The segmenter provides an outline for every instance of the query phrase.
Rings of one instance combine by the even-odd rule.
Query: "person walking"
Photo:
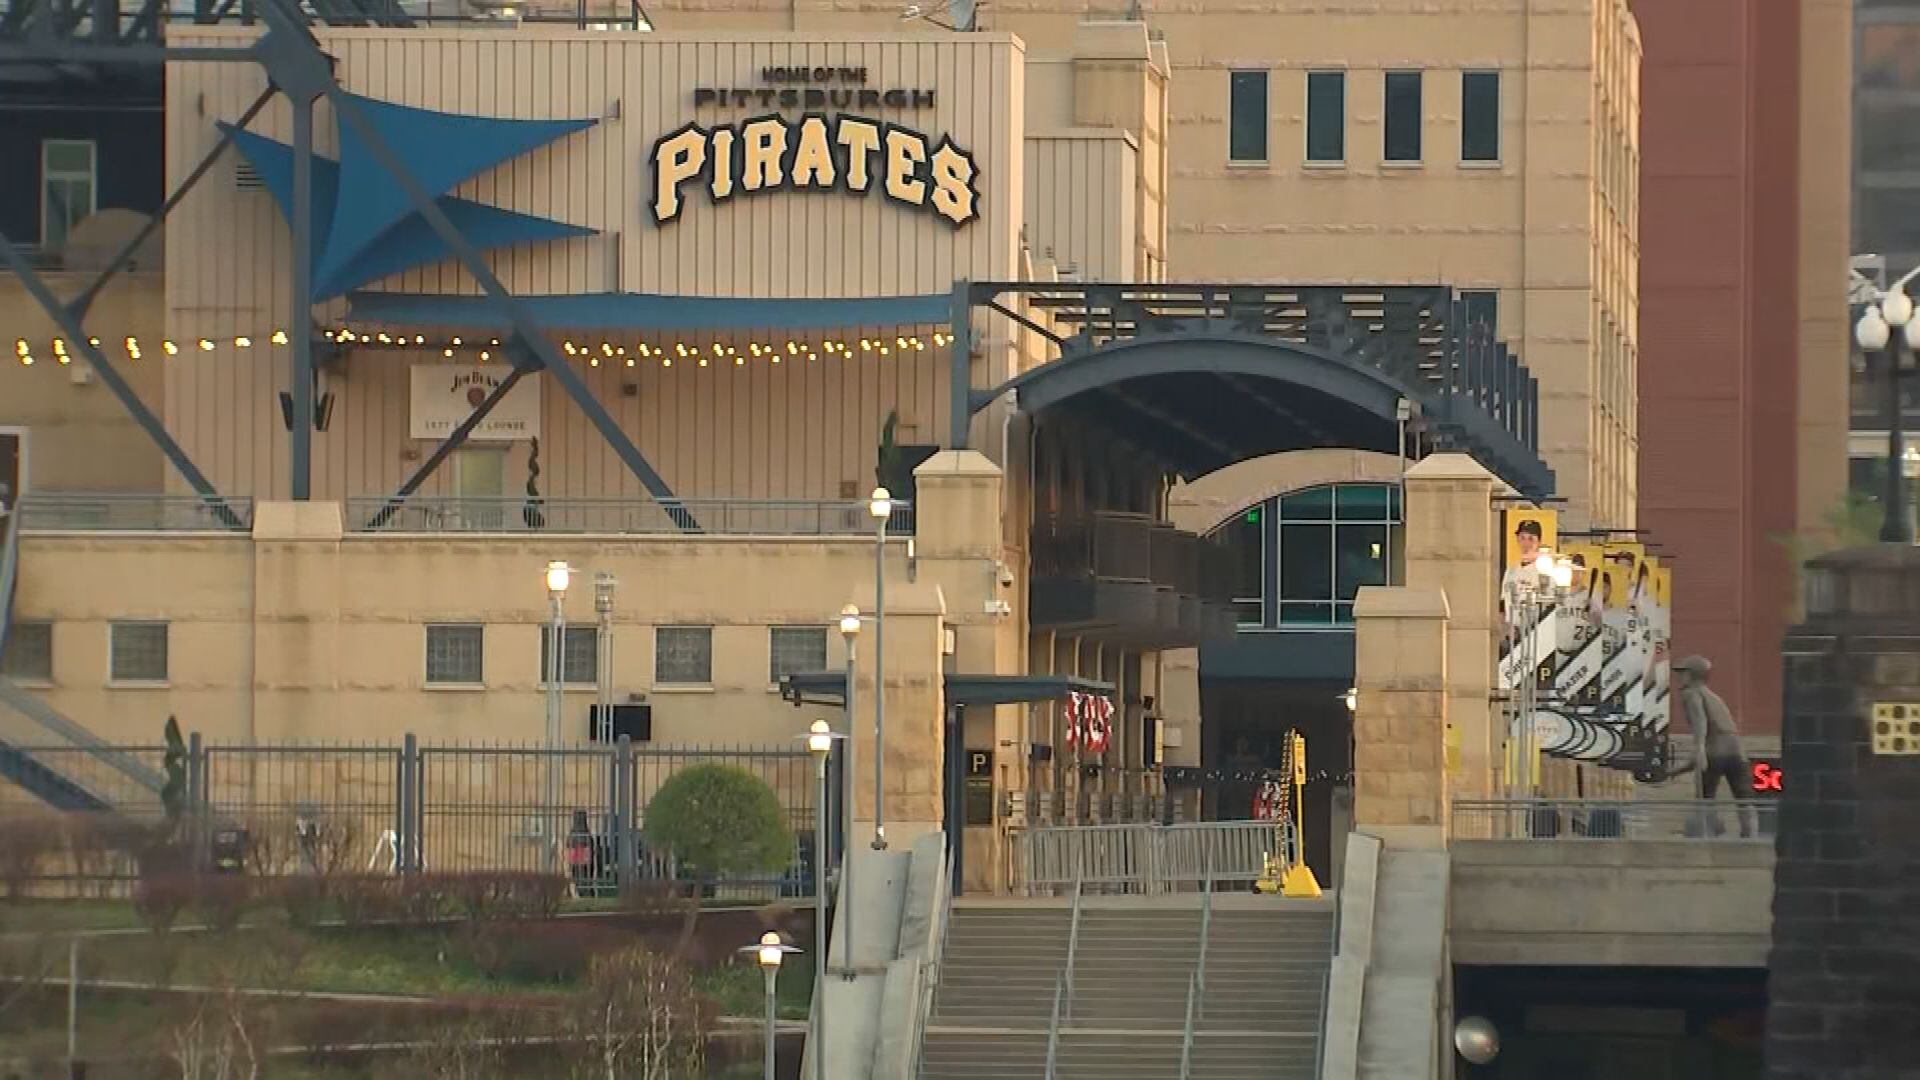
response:
[[[1725,701],[1706,684],[1712,664],[1703,656],[1691,655],[1673,664],[1673,682],[1694,743],[1693,764],[1700,773],[1701,799],[1706,802],[1713,801],[1721,779],[1725,780],[1731,798],[1736,801],[1739,828],[1742,837],[1752,837],[1754,830],[1753,809],[1740,800],[1742,780],[1748,775],[1748,767],[1739,739],[1738,729]],[[1724,832],[1717,813],[1706,806],[1702,812],[1702,823],[1714,836]]]

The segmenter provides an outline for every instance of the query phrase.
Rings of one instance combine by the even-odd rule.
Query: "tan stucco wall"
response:
[[[64,336],[11,272],[0,275],[0,410],[0,429],[27,428],[29,467],[25,489],[47,491],[151,492],[160,490],[165,458],[69,343],[69,364],[59,364],[51,342]],[[138,272],[119,276],[94,300],[84,326],[101,340],[102,353],[156,414],[162,410],[163,324],[162,278],[156,273]],[[49,273],[42,278],[61,301],[69,301],[92,280],[93,274]],[[35,363],[22,365],[17,349],[24,338]],[[142,359],[130,361],[126,338],[135,338]]]
[[[1848,388],[1851,329],[1847,321],[1845,268],[1850,257],[1852,125],[1835,119],[1849,115],[1852,98],[1853,0],[1804,0],[1800,6],[1799,227],[1799,324],[1797,401],[1798,529],[1817,538],[1832,533],[1831,515],[1843,500],[1847,479]]]

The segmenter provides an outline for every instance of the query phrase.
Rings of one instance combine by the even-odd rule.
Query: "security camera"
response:
[[[1004,564],[996,564],[997,575],[999,584],[1002,588],[1010,588],[1014,585],[1015,579],[1012,570]]]

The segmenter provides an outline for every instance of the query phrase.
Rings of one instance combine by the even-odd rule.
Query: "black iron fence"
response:
[[[651,747],[630,743],[572,747],[424,745],[410,736],[397,745],[205,744],[196,735],[162,793],[130,781],[119,770],[102,766],[96,748],[7,746],[6,752],[30,784],[0,777],[0,815],[18,832],[44,827],[28,853],[0,851],[9,889],[29,884],[36,895],[115,895],[139,877],[141,850],[119,840],[173,818],[186,823],[195,857],[208,871],[258,874],[563,873],[582,895],[611,895],[636,884],[694,880],[693,872],[645,841],[646,808],[666,780],[691,765],[706,763],[734,765],[758,777],[776,794],[793,841],[791,860],[773,873],[703,878],[712,895],[748,900],[813,895],[812,850],[819,779],[810,755],[800,747]],[[107,747],[165,770],[163,747]],[[49,792],[84,796],[54,800]]]

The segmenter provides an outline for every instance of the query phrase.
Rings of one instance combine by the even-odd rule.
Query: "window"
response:
[[[826,671],[827,628],[823,626],[796,626],[792,627],[771,627],[769,633],[769,682],[776,685],[784,675]]]
[[[1353,601],[1360,587],[1404,581],[1404,539],[1401,527],[1400,493],[1396,485],[1350,484],[1315,487],[1265,501],[1226,525],[1236,543],[1262,553],[1258,568],[1242,565],[1236,595],[1242,629],[1351,625]],[[1258,590],[1250,599],[1245,593],[1250,587]]]
[[[1466,326],[1471,330],[1485,329],[1486,340],[1492,340],[1498,336],[1498,292],[1493,290],[1462,291],[1461,298]]]
[[[1345,107],[1345,72],[1310,72],[1307,76],[1306,161],[1318,163],[1338,163],[1344,161]]]
[[[164,622],[115,622],[110,625],[109,681],[119,683],[164,683],[168,678],[168,624]]]
[[[1417,162],[1421,161],[1422,92],[1421,73],[1401,71],[1385,73],[1385,111],[1383,157],[1387,162]]]
[[[1465,162],[1498,162],[1500,155],[1500,93],[1498,72],[1463,72],[1462,80],[1461,160]]]
[[[443,624],[426,626],[426,684],[433,685],[477,686],[484,683],[483,655],[484,627],[476,624]]]
[[[657,685],[712,685],[712,626],[684,626],[679,627],[661,627],[656,630],[655,681]]]
[[[0,675],[27,682],[47,683],[52,681],[52,624],[48,622],[17,622],[8,630],[5,652],[0,655]]]
[[[562,652],[562,685],[596,685],[598,681],[598,627],[590,626],[563,626],[564,642]],[[550,624],[541,627],[540,682],[545,686],[551,669],[551,652],[552,632]]]
[[[1265,529],[1266,505],[1252,507],[1218,532],[1226,546],[1225,558],[1231,560],[1234,570],[1233,602],[1238,625],[1246,627],[1258,627],[1264,624],[1264,594]]]
[[[47,139],[42,141],[42,191],[41,248],[56,251],[64,247],[72,228],[96,210],[96,164],[95,145],[92,141]]]
[[[1264,71],[1233,71],[1230,78],[1229,161],[1240,163],[1265,163],[1268,159],[1268,73]]]

